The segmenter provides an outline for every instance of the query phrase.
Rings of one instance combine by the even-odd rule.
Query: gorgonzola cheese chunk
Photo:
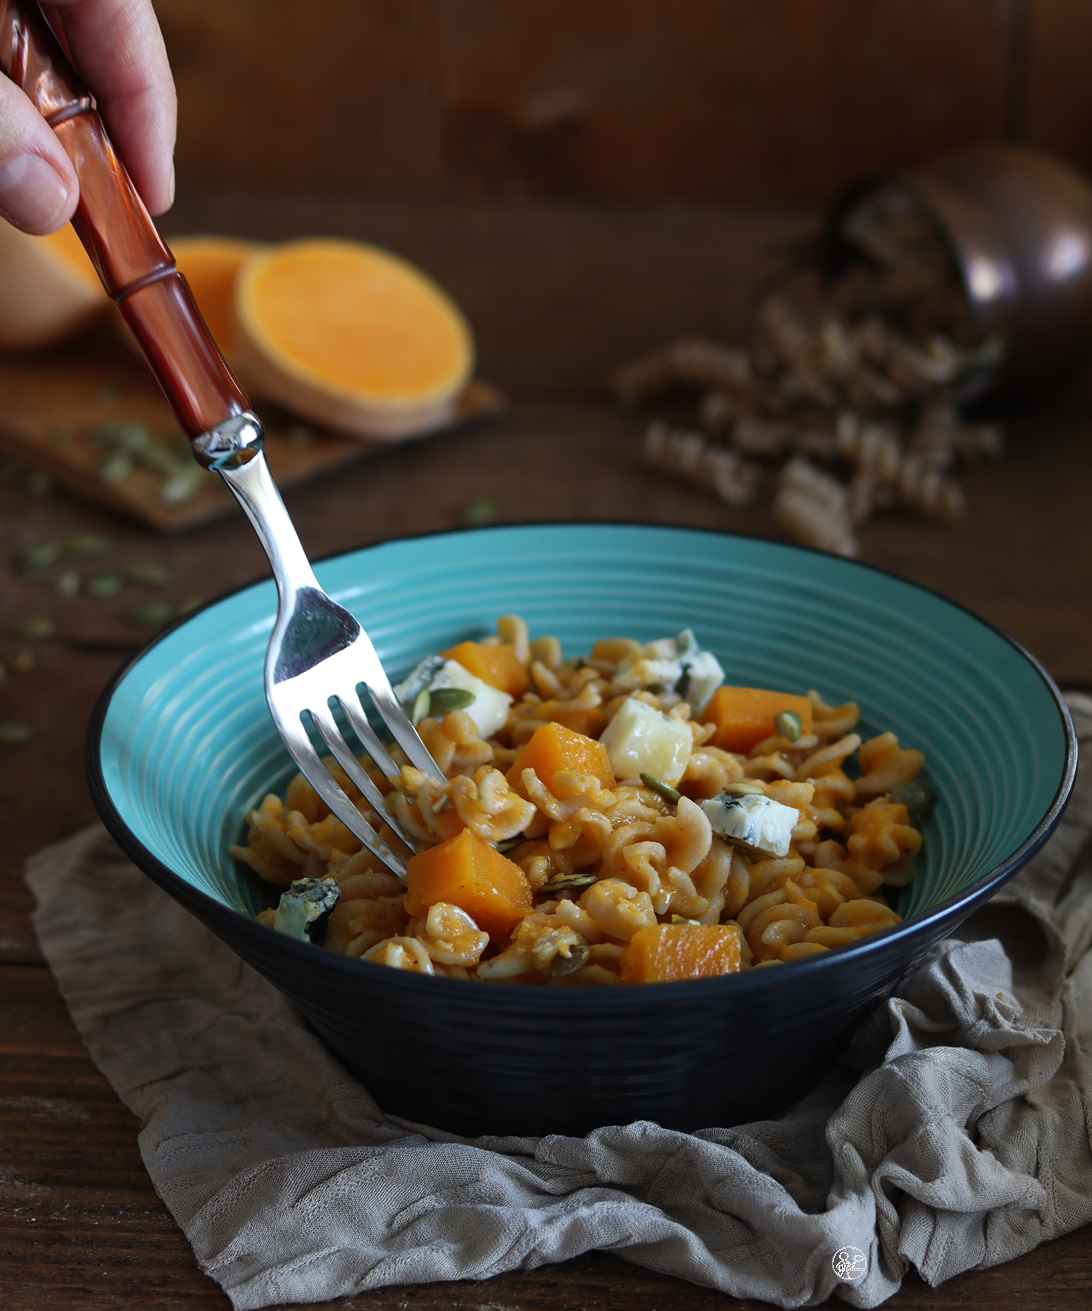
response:
[[[317,922],[334,908],[340,896],[339,884],[332,876],[320,878],[307,878],[293,881],[288,889],[282,894],[277,909],[273,927],[278,931],[302,941],[322,940],[325,935],[324,927],[321,934],[315,934]]]
[[[624,659],[615,671],[613,686],[620,691],[644,689],[676,692],[695,710],[701,710],[724,680],[724,671],[712,653],[701,650],[691,629],[686,629],[676,638],[667,638],[648,643]]]
[[[692,748],[693,736],[687,723],[669,717],[645,702],[630,697],[624,702],[600,736],[600,741],[606,748],[616,779],[637,779],[643,773],[649,773],[669,784],[674,784],[682,777]]]
[[[445,688],[458,688],[472,693],[475,699],[465,708],[474,723],[483,739],[496,733],[505,722],[512,699],[510,695],[489,685],[469,672],[459,662],[438,656],[427,656],[409,676],[394,688],[395,694],[408,713],[412,712],[417,697],[423,690],[434,691]]]
[[[763,795],[738,795],[724,793],[710,800],[703,800],[699,804],[709,819],[714,832],[729,841],[766,856],[781,857],[788,853],[793,829],[799,821],[799,811]]]

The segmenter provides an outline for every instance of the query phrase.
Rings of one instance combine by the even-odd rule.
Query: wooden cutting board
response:
[[[148,469],[136,467],[122,481],[108,481],[103,475],[107,450],[100,439],[104,426],[128,421],[140,425],[168,451],[181,440],[175,420],[150,371],[120,344],[96,337],[48,353],[0,356],[0,456],[44,472],[70,491],[165,533],[185,529],[232,511],[236,503],[218,476],[202,474],[192,495],[175,505],[164,499],[164,477]],[[272,474],[280,487],[292,486],[367,457],[390,443],[368,442],[323,431],[271,406],[256,406],[267,426],[266,451]],[[476,379],[462,392],[452,428],[499,411],[504,403],[500,391]]]

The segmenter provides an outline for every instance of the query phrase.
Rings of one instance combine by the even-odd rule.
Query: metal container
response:
[[[1051,157],[1025,148],[990,146],[944,156],[920,170],[873,175],[857,181],[840,194],[829,211],[821,244],[824,272],[835,276],[860,255],[846,235],[847,218],[864,199],[885,188],[909,194],[937,222],[956,262],[979,339],[1000,338],[1005,353],[987,388],[990,398],[1027,399],[1073,375],[1092,355],[1092,185],[1080,173]]]

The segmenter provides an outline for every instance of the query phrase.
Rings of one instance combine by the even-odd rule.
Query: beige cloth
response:
[[[384,1285],[473,1278],[557,1262],[595,1248],[736,1295],[792,1307],[820,1302],[835,1291],[853,1305],[874,1306],[893,1294],[911,1265],[930,1283],[1011,1259],[1092,1219],[1092,1158],[1086,1125],[1092,1122],[1092,768],[1085,762],[1067,817],[1042,854],[954,939],[943,944],[896,988],[831,1075],[807,1100],[775,1120],[684,1135],[647,1122],[601,1129],[582,1138],[462,1140],[385,1116],[275,990],[126,861],[100,829],[89,830],[36,856],[29,869],[40,941],[91,1056],[144,1125],[139,1144],[153,1183],[192,1243],[198,1261],[241,1309],[335,1298]],[[1092,699],[1070,700],[1082,740],[1092,743]]]

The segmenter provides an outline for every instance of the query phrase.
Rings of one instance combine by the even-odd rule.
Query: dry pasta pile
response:
[[[398,777],[380,781],[375,765],[363,757],[403,830],[419,844],[404,887],[327,809],[301,775],[249,813],[247,843],[231,850],[263,879],[289,891],[258,920],[291,932],[286,906],[309,906],[308,936],[336,952],[428,974],[545,985],[610,985],[695,978],[786,962],[842,945],[900,922],[881,894],[909,880],[922,839],[913,817],[928,811],[929,789],[917,779],[924,758],[889,732],[861,741],[856,703],[829,705],[819,696],[725,687],[719,663],[689,633],[643,645],[620,637],[598,642],[589,656],[566,660],[555,637],[529,639],[524,621],[508,615],[497,622],[497,636],[463,644],[427,661],[396,691],[414,710],[422,738],[446,777],[442,783],[403,763]],[[331,760],[330,771],[393,847],[399,841]]]

